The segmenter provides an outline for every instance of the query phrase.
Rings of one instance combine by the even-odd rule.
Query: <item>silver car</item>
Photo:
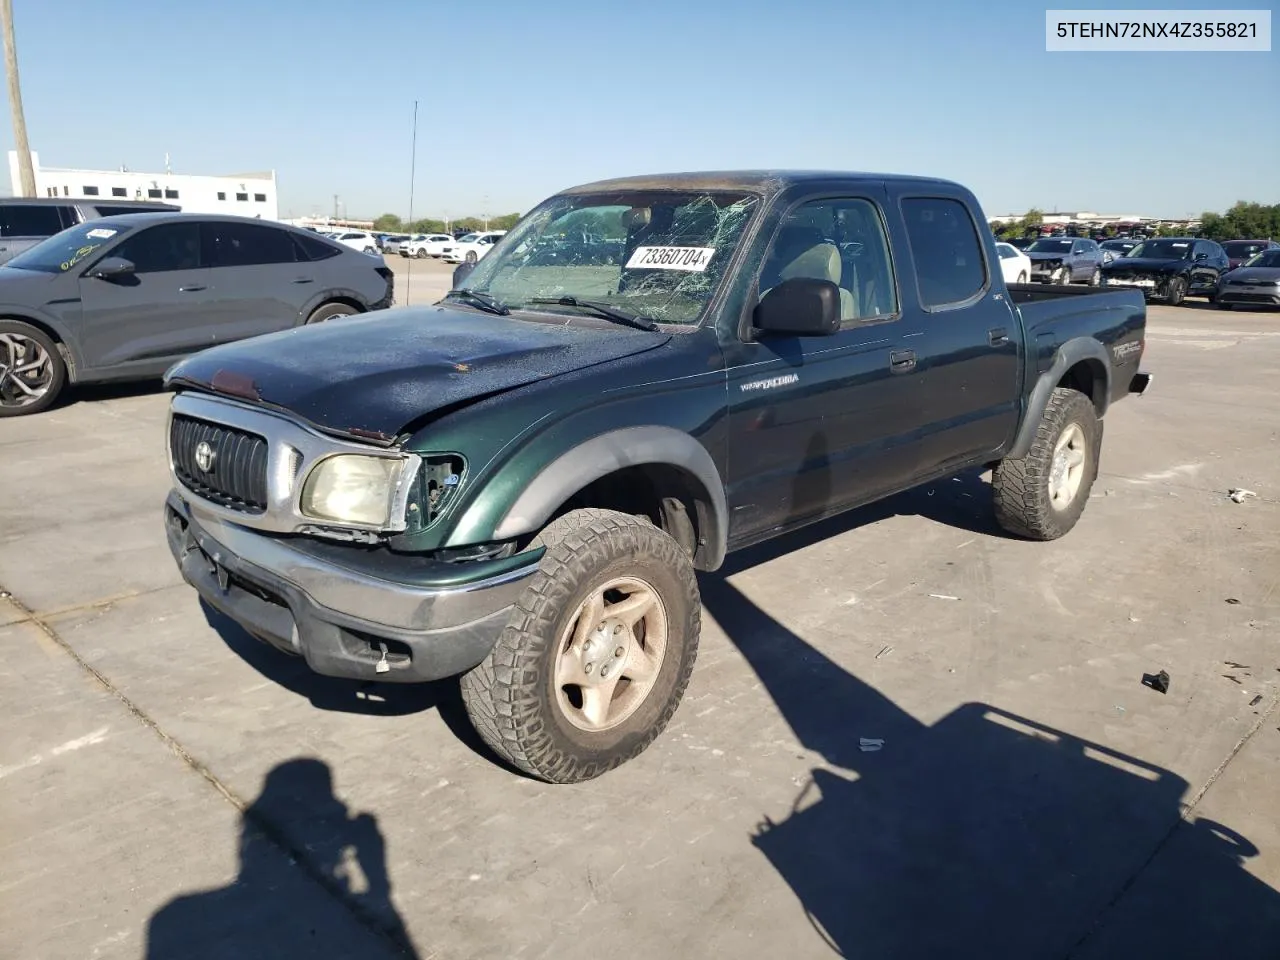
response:
[[[156,378],[176,361],[207,347],[390,306],[394,296],[394,273],[380,261],[304,230],[250,218],[150,212],[97,219],[67,229],[24,251],[0,269],[0,417],[37,413],[51,405],[67,383]]]
[[[1220,309],[1230,309],[1236,304],[1252,306],[1280,306],[1280,248],[1265,250],[1257,254],[1241,266],[1227,273],[1220,279],[1215,300]]]

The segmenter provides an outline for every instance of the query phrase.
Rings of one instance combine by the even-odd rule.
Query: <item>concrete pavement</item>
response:
[[[0,585],[17,603],[0,598],[0,693],[6,732],[0,744],[0,956],[45,958],[239,956],[593,957],[825,956],[936,957],[1272,956],[1280,935],[1280,845],[1274,801],[1280,745],[1280,498],[1275,487],[1280,451],[1280,316],[1221,311],[1152,307],[1147,366],[1157,377],[1149,396],[1119,404],[1108,418],[1101,476],[1080,526],[1056,544],[1017,543],[994,531],[986,485],[974,476],[949,480],[731,558],[728,568],[701,581],[707,616],[699,669],[672,726],[644,756],[602,779],[570,789],[529,782],[494,764],[468,728],[454,684],[362,688],[313,676],[203,608],[172,567],[162,534],[164,397],[147,387],[91,391],[42,416],[0,422]],[[447,284],[448,271],[433,263],[393,264],[418,301]],[[1141,686],[1141,674],[1165,668],[1173,679],[1167,696]],[[1241,505],[1226,499],[1231,486],[1259,492]],[[859,738],[884,738],[883,749],[864,753]]]

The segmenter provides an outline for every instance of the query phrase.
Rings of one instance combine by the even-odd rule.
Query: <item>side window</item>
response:
[[[245,266],[295,262],[296,257],[291,235],[283,230],[264,225],[214,221],[209,225],[213,240],[212,267]]]
[[[19,204],[0,204],[0,236],[9,237],[49,237],[61,232],[64,228],[59,206],[50,204]]]
[[[892,317],[899,309],[886,236],[880,211],[871,202],[861,199],[843,198],[809,202],[795,209],[781,223],[762,265],[759,283],[760,296],[787,279],[806,278],[831,281],[839,288],[843,323]]]
[[[928,309],[959,303],[974,297],[984,289],[987,279],[977,232],[970,213],[962,202],[948,198],[906,198],[901,203],[915,264],[917,281],[922,305]]]
[[[339,255],[341,250],[310,235],[290,234],[297,251],[297,260],[302,261],[317,261]]]
[[[196,269],[201,266],[201,245],[199,223],[186,222],[163,224],[145,229],[126,239],[112,254],[134,263],[136,272],[140,274]]]

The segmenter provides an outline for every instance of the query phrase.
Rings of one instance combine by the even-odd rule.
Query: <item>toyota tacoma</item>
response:
[[[477,264],[463,264],[440,303],[298,329],[206,350],[171,369],[168,443],[172,488],[163,511],[169,544],[184,577],[207,603],[280,650],[303,657],[316,673],[362,681],[423,682],[459,675],[468,716],[492,750],[526,774],[561,784],[592,778],[642,753],[674,715],[694,666],[702,618],[696,571],[715,571],[732,551],[966,468],[991,467],[996,518],[1014,536],[1052,541],[1080,518],[1098,470],[1103,418],[1114,401],[1145,389],[1143,292],[1004,283],[987,221],[970,191],[950,181],[899,176],[769,172],[650,175],[569,188],[537,206]],[[549,240],[581,231],[608,241],[568,259],[549,255]]]

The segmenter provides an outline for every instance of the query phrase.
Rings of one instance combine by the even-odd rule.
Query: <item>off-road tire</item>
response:
[[[1018,536],[1041,541],[1057,539],[1072,529],[1086,506],[1098,469],[1102,427],[1091,400],[1079,391],[1060,387],[1053,390],[1030,449],[1024,458],[1005,458],[994,467],[992,479],[996,520],[1003,529]],[[1086,463],[1081,483],[1068,507],[1057,511],[1051,504],[1049,487],[1055,447],[1062,434],[1071,423],[1079,424],[1085,436]]]
[[[319,323],[339,317],[352,316],[360,312],[356,308],[344,303],[331,302],[322,305],[312,312],[305,321],[307,325]]]
[[[10,406],[0,403],[0,418],[30,415],[46,410],[55,403],[65,387],[67,380],[67,369],[59,348],[52,338],[38,328],[19,321],[0,319],[0,334],[15,334],[28,339],[39,345],[48,354],[51,373],[51,378],[45,394],[31,403],[21,406]],[[0,346],[0,359],[7,361],[7,349]]]
[[[1166,303],[1170,306],[1176,306],[1181,304],[1186,294],[1186,282],[1180,277],[1175,277],[1170,280],[1166,289]]]
[[[530,545],[547,547],[538,569],[515,604],[511,618],[486,660],[461,677],[462,698],[471,722],[485,743],[498,755],[523,772],[551,783],[573,783],[595,778],[642,753],[666,727],[682,699],[696,659],[701,626],[701,604],[692,560],[674,539],[644,519],[611,510],[581,508],[553,521]],[[592,588],[618,576],[642,577],[660,596],[668,618],[667,647],[653,688],[635,712],[616,727],[595,733],[577,728],[562,715],[551,679],[564,630]]]

